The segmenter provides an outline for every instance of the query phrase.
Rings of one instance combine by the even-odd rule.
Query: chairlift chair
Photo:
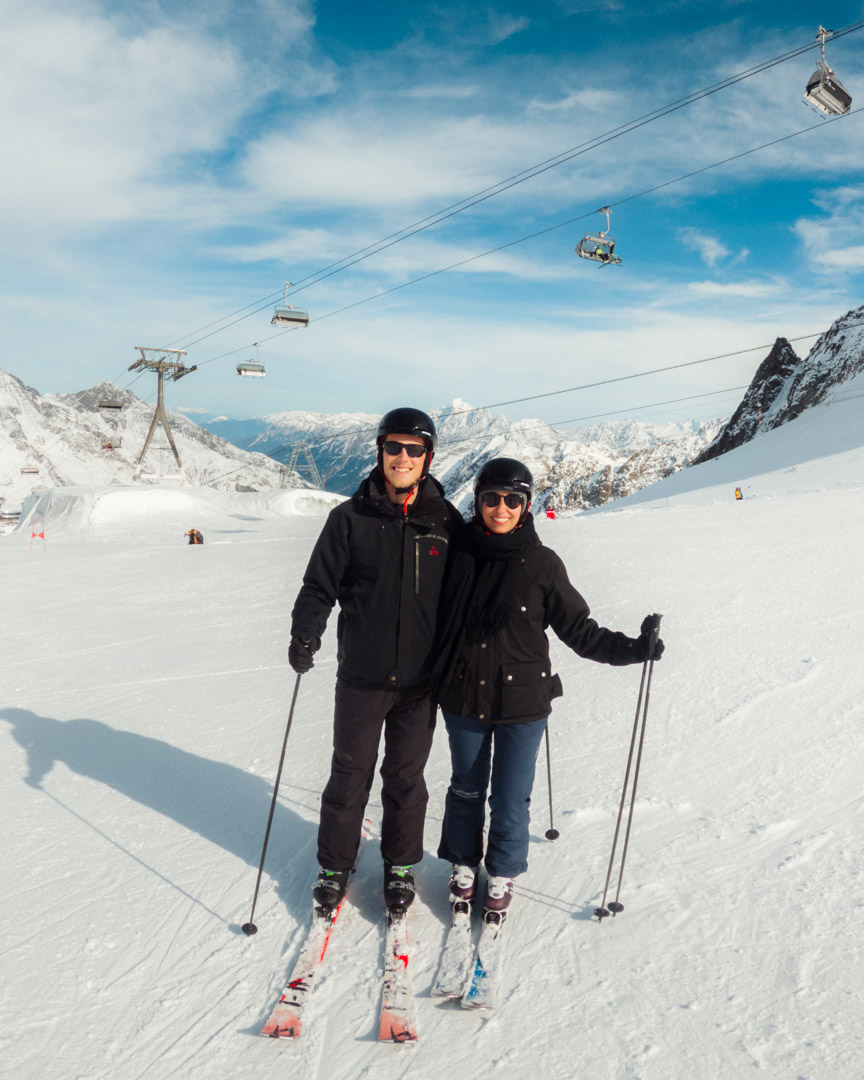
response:
[[[283,302],[276,306],[270,325],[297,328],[309,326],[309,315],[306,309],[297,307],[287,302],[287,291],[293,283],[285,282],[283,290]]]
[[[820,40],[821,59],[817,68],[808,81],[805,91],[804,100],[826,116],[842,116],[850,111],[852,99],[832,70],[827,65],[824,46],[826,38],[833,33],[820,26],[816,37]]]
[[[593,234],[586,234],[574,250],[581,257],[605,265],[622,263],[620,257],[614,255],[615,240],[609,234],[611,210],[608,206],[597,211],[606,215],[606,230]]]
[[[242,361],[238,363],[236,369],[238,375],[249,377],[257,377],[261,378],[266,377],[266,372],[265,365],[260,359],[258,354],[259,348],[257,342],[254,347],[256,348],[256,356],[254,360]]]
[[[120,411],[123,407],[123,403],[124,402],[110,399],[99,400],[98,407],[101,411],[111,413]]]
[[[266,377],[266,372],[264,364],[251,361],[244,361],[237,364],[237,373],[242,376],[249,377],[257,377],[261,378]]]
[[[30,465],[26,465],[21,467],[21,475],[39,475],[39,467]]]

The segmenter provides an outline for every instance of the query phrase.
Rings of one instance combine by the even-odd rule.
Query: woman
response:
[[[485,861],[484,919],[493,911],[501,920],[514,892],[513,879],[527,869],[530,801],[536,758],[553,699],[563,694],[559,677],[551,672],[546,626],[551,626],[560,639],[582,657],[617,666],[641,663],[648,655],[650,616],[643,621],[640,637],[634,639],[601,627],[589,615],[588,604],[570,583],[562,560],[539,541],[529,509],[533,493],[533,478],[525,465],[511,458],[495,458],[482,467],[475,482],[474,519],[457,539],[443,592],[438,654],[433,680],[449,735],[452,767],[438,856],[451,862],[450,903],[473,902],[477,893],[479,863]],[[487,791],[489,795],[490,823],[484,860],[483,837]],[[664,645],[658,639],[653,656],[658,660]]]

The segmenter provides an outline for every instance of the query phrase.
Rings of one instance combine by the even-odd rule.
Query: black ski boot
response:
[[[346,893],[350,870],[334,871],[320,868],[313,889],[313,898],[317,908],[332,912],[342,901]]]
[[[413,867],[409,865],[399,866],[384,862],[384,896],[387,910],[397,915],[406,912],[414,900],[415,894],[415,884],[413,874]]]

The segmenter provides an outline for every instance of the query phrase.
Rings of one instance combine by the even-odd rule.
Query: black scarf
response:
[[[521,525],[511,533],[500,535],[488,533],[476,517],[458,538],[449,564],[440,603],[431,689],[436,692],[449,684],[458,658],[466,641],[474,641],[495,636],[506,623],[511,611],[526,552],[539,545],[532,514],[528,513]]]

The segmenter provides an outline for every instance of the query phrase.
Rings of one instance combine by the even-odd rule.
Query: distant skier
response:
[[[203,544],[204,540],[203,536],[199,530],[193,528],[188,531],[190,532],[183,534],[189,537],[188,541],[189,545],[194,545]]]
[[[365,809],[373,779],[382,728],[384,732],[381,847],[384,864],[384,894],[388,910],[406,910],[414,898],[413,867],[423,856],[423,828],[428,795],[423,775],[434,732],[436,707],[428,691],[437,606],[451,538],[465,523],[428,470],[438,441],[431,417],[415,408],[396,408],[382,417],[377,430],[377,465],[352,497],[331,511],[313,551],[293,609],[289,664],[300,675],[311,668],[334,603],[341,607],[337,627],[338,650],[332,767],[322,798],[318,840],[319,874],[312,893],[317,907],[331,910],[342,900],[358,848]]]
[[[484,861],[487,878],[483,903],[485,912],[504,912],[514,892],[514,878],[526,871],[529,842],[529,809],[537,755],[554,699],[563,694],[560,677],[552,672],[546,626],[583,658],[617,666],[639,663],[646,659],[651,616],[644,620],[637,639],[602,627],[589,616],[589,606],[569,581],[563,561],[538,539],[529,509],[533,493],[533,476],[524,464],[508,457],[488,461],[475,478],[473,520],[456,541],[442,601],[433,683],[449,734],[453,776],[447,793],[438,856],[451,862],[450,904],[476,899],[479,864]],[[487,795],[491,790],[490,817],[485,852],[483,842]],[[654,658],[658,660],[665,646],[658,640]]]
[[[736,487],[734,493],[735,499],[739,501],[743,499],[743,495],[740,487]]]

